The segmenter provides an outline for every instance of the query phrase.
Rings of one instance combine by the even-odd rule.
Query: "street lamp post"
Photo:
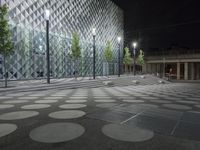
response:
[[[96,77],[96,29],[94,28],[92,29],[93,41],[93,79],[97,78]]]
[[[120,77],[121,71],[121,64],[120,59],[121,53],[120,55],[121,42],[121,37],[119,37],[117,38],[118,42],[118,77]]]
[[[46,26],[46,52],[47,66],[47,84],[50,84],[50,61],[49,46],[49,23],[50,11],[49,10],[45,10],[45,14]]]
[[[137,43],[135,42],[134,41],[133,46],[134,50],[133,48],[134,59],[133,57],[134,61],[134,67],[133,65],[134,73],[134,77],[136,74],[136,65],[135,67],[136,59],[135,61],[136,49]]]

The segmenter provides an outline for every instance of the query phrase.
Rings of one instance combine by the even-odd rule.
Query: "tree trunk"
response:
[[[77,81],[77,59],[75,59],[74,62],[74,77]]]
[[[108,65],[107,72],[107,77],[109,77],[109,74],[110,70],[109,72],[110,67],[109,66],[109,62],[107,62],[107,67]]]
[[[125,64],[125,73],[127,74],[128,73],[127,64]]]
[[[115,65],[113,61],[112,65],[113,63],[113,75],[115,75]]]
[[[7,73],[6,60],[6,56],[4,54],[4,66],[5,78],[5,88],[7,88]]]

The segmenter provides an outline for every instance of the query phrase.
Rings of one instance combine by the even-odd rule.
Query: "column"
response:
[[[160,73],[160,64],[157,64],[157,73],[161,74]]]
[[[180,62],[178,62],[177,65],[177,80],[180,80]]]
[[[191,63],[191,80],[194,80],[195,78],[195,74],[194,63]]]
[[[147,71],[147,64],[145,63],[142,67],[142,73],[145,73],[146,75]]]
[[[184,80],[188,80],[188,62],[185,62],[184,65]]]
[[[152,72],[154,75],[158,72],[156,71],[157,69],[157,65],[156,64],[152,64],[153,70],[152,68]]]
[[[199,79],[200,75],[200,63],[197,63],[196,66],[196,80],[199,80],[200,78]]]
[[[151,71],[151,65],[149,64],[147,64],[147,73],[149,74]]]

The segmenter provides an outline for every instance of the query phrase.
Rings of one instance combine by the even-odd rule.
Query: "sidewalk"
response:
[[[94,79],[93,81],[92,77],[80,77],[76,79],[72,78],[53,79],[51,79],[51,84],[47,84],[47,83],[46,79],[36,80],[27,80],[21,81],[23,80],[15,81],[8,81],[8,87],[6,88],[4,88],[4,81],[0,81],[0,92],[6,92],[14,90],[19,91],[19,90],[21,91],[25,90],[26,91],[30,89],[31,90],[36,90],[40,89],[44,90],[56,88],[65,88],[63,87],[70,88],[74,88],[81,87],[81,86],[85,87],[86,85],[94,87],[96,84],[96,87],[103,86],[102,82],[101,81],[112,79],[114,79],[118,76],[110,76],[109,78],[105,76],[97,76],[95,81]]]
[[[110,77],[104,76],[97,76],[95,81],[91,78],[93,77],[80,77],[76,79],[72,78],[55,79],[51,79],[51,84],[47,84],[46,79],[38,80],[15,81],[9,81],[8,84],[8,88],[4,88],[4,82],[2,82],[0,88],[0,92],[17,92],[36,91],[45,90],[60,89],[58,90],[66,89],[85,88],[94,88],[106,86],[104,82],[102,81],[111,81],[113,86],[124,86],[137,85],[135,86],[142,85],[147,85],[160,84],[159,82],[161,79],[155,76],[149,75],[145,75],[145,78],[143,78],[139,75],[135,76],[130,75],[130,76],[125,75],[121,75],[120,78],[117,76],[108,76]],[[168,81],[164,80],[165,83],[169,83]]]

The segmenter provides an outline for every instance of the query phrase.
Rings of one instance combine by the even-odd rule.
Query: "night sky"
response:
[[[139,41],[139,47],[145,50],[145,51],[150,50],[154,48],[160,48],[158,49],[165,48],[175,47],[188,48],[200,48],[200,7],[198,0],[112,0],[124,10],[125,20],[125,45],[130,46],[131,41],[135,40]]]

